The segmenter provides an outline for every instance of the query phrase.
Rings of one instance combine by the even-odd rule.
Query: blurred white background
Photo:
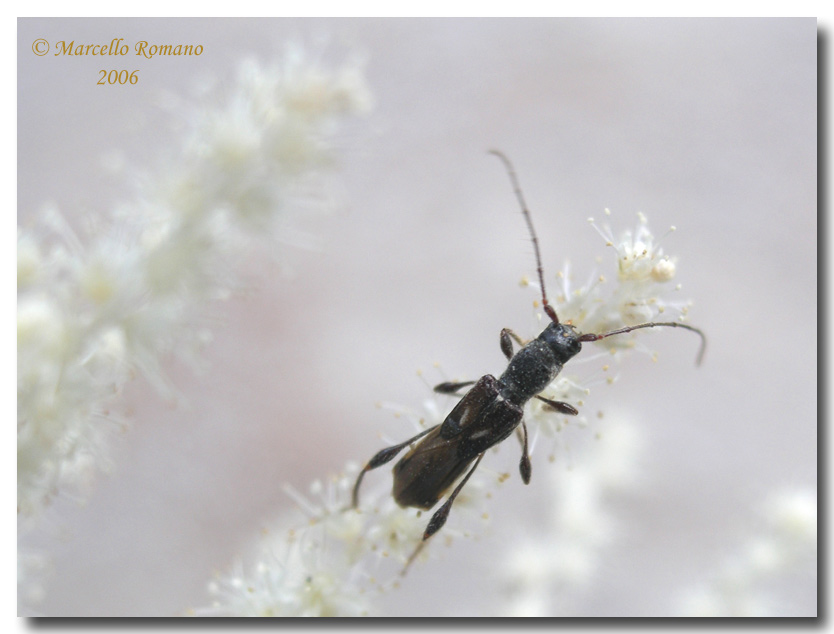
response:
[[[439,362],[450,376],[473,378],[504,369],[497,333],[505,326],[528,333],[531,296],[518,290],[520,276],[535,273],[530,242],[502,167],[486,150],[499,147],[514,160],[538,229],[549,280],[568,258],[582,280],[599,254],[614,258],[585,219],[611,209],[616,230],[632,227],[641,210],[659,235],[674,223],[678,230],[664,240],[664,251],[677,255],[683,296],[695,299],[690,321],[708,332],[709,347],[703,368],[694,369],[695,338],[673,331],[649,335],[660,362],[634,354],[614,386],[593,391],[586,408],[624,411],[646,437],[639,491],[612,505],[622,531],[588,591],[575,599],[572,614],[602,616],[671,615],[681,592],[706,579],[757,530],[757,509],[773,489],[817,486],[817,404],[816,21],[812,19],[705,20],[405,19],[298,20],[24,19],[18,22],[18,224],[25,225],[50,200],[71,216],[103,213],[131,193],[130,184],[102,169],[102,158],[118,150],[134,163],[151,167],[173,138],[171,113],[158,107],[166,94],[186,96],[196,79],[211,75],[226,83],[243,57],[273,60],[288,40],[311,43],[327,37],[330,50],[361,52],[377,108],[349,130],[339,181],[346,204],[330,215],[300,227],[318,236],[320,250],[289,248],[283,255],[294,275],[258,258],[247,264],[254,281],[246,296],[218,306],[209,319],[221,319],[203,376],[172,363],[168,370],[188,404],[166,404],[140,378],[127,392],[134,425],[115,442],[113,474],[99,479],[86,505],[60,499],[26,543],[55,557],[42,613],[69,616],[174,615],[208,602],[206,582],[240,553],[266,523],[293,504],[281,488],[287,482],[299,489],[342,468],[346,461],[365,462],[381,445],[380,434],[404,439],[411,429],[374,405],[383,399],[418,409],[428,392],[414,372],[422,368],[433,383],[432,363]],[[492,525],[478,541],[467,540],[411,572],[400,591],[379,599],[380,611],[392,615],[501,615],[503,602],[498,555],[535,528],[547,500],[518,481],[516,443],[488,460],[514,475],[489,506]],[[204,45],[201,57],[126,61],[142,70],[135,86],[95,86],[103,58],[36,57],[30,50],[32,40],[106,42],[113,38]],[[783,614],[816,614],[816,579],[801,576],[776,588]],[[568,453],[551,463],[534,455],[535,474],[569,468]],[[575,432],[577,444],[597,429]]]

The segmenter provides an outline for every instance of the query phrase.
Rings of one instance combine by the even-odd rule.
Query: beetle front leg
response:
[[[523,347],[526,343],[514,332],[508,328],[502,328],[500,335],[500,346],[503,353],[508,360],[511,360],[513,356],[513,347],[511,337],[518,345]]]
[[[352,494],[352,504],[350,508],[354,509],[358,507],[358,494],[361,482],[366,472],[382,466],[390,461],[403,449],[435,429],[439,425],[435,425],[423,431],[405,442],[381,450],[371,458],[358,475]]]

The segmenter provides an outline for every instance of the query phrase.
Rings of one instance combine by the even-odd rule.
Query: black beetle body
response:
[[[400,506],[431,509],[476,457],[491,447],[505,440],[521,423],[525,403],[542,391],[557,377],[565,362],[582,350],[578,336],[570,326],[550,323],[538,337],[527,344],[511,357],[508,367],[498,380],[493,375],[485,375],[465,394],[441,425],[436,428],[394,466],[393,497]]]

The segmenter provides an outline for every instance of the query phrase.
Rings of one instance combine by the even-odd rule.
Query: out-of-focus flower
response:
[[[231,95],[214,107],[191,110],[185,138],[169,147],[160,170],[144,176],[137,200],[114,208],[107,217],[96,219],[83,237],[76,234],[58,210],[48,207],[37,221],[18,231],[18,511],[25,516],[37,512],[58,492],[77,491],[97,471],[108,467],[107,437],[124,427],[115,398],[132,375],[139,372],[165,395],[173,394],[160,363],[170,353],[192,360],[211,336],[198,317],[206,301],[228,297],[238,282],[232,265],[255,244],[281,242],[286,232],[286,218],[292,208],[307,209],[322,202],[326,172],[335,162],[338,135],[346,116],[367,110],[371,100],[359,66],[352,61],[333,69],[291,48],[282,63],[267,68],[251,61],[242,65]]]
[[[549,517],[540,531],[510,544],[501,569],[505,571],[507,616],[568,616],[572,598],[588,589],[598,570],[606,548],[615,542],[618,531],[615,516],[606,507],[606,501],[614,495],[626,493],[635,481],[643,442],[637,427],[620,416],[609,421],[597,442],[585,445],[581,454],[573,455],[571,470],[548,470],[541,479],[546,491],[536,493],[541,499],[548,499]]]
[[[755,617],[792,615],[790,606],[774,600],[769,591],[771,582],[787,579],[813,579],[816,583],[817,545],[817,496],[814,490],[786,490],[777,491],[770,495],[762,506],[759,515],[762,526],[751,534],[735,554],[727,558],[718,568],[710,580],[688,590],[680,599],[680,613],[685,616],[722,617],[740,616]]]

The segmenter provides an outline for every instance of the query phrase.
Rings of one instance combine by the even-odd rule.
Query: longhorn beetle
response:
[[[513,166],[507,157],[499,151],[491,150],[504,164],[528,228],[534,249],[544,311],[551,321],[538,337],[526,343],[510,329],[504,327],[500,334],[500,347],[509,364],[499,379],[487,374],[477,381],[445,382],[433,387],[437,393],[452,394],[465,387],[473,386],[461,399],[441,424],[436,425],[399,444],[383,449],[371,458],[358,475],[352,494],[352,509],[357,507],[360,486],[365,473],[386,464],[405,448],[420,440],[394,467],[393,497],[400,506],[430,510],[462,474],[466,473],[446,501],[432,516],[416,549],[408,559],[403,575],[431,536],[445,524],[453,502],[478,466],[486,451],[504,440],[520,425],[522,452],[519,467],[523,482],[528,485],[531,475],[527,428],[523,419],[523,407],[532,397],[541,400],[552,410],[573,417],[579,412],[569,403],[549,399],[539,395],[558,375],[566,362],[579,353],[584,342],[591,342],[643,328],[666,327],[683,328],[697,333],[702,339],[697,361],[700,366],[707,340],[702,330],[677,322],[649,322],[621,328],[602,334],[578,333],[573,325],[561,323],[546,295],[543,270],[537,236]],[[514,354],[512,340],[522,347]]]

